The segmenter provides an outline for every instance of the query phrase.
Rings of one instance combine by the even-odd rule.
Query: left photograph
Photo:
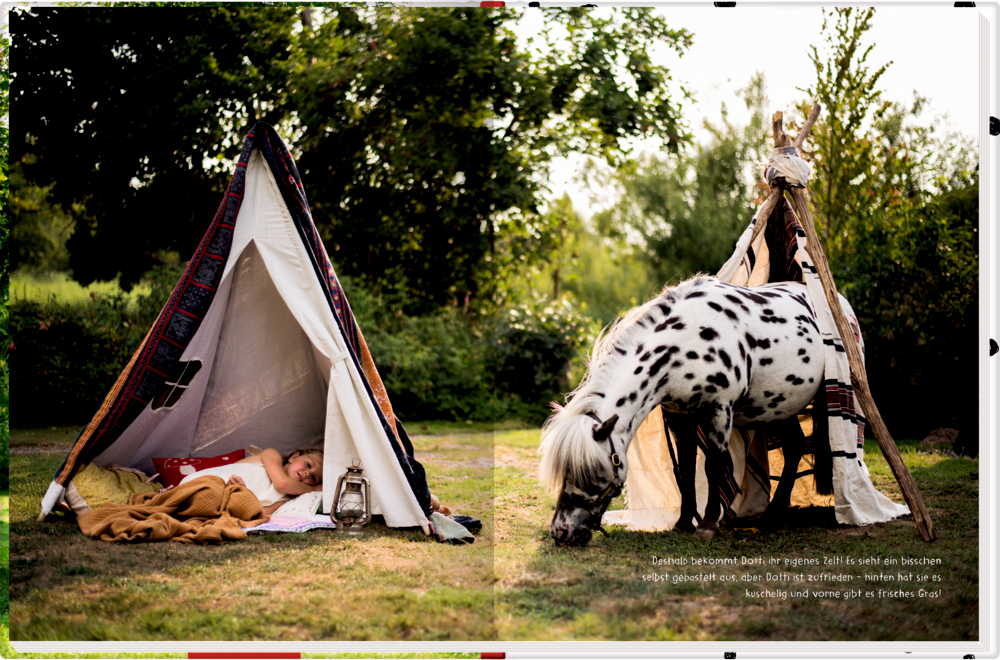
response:
[[[475,163],[477,126],[436,123],[411,94],[414,72],[393,64],[410,48],[410,66],[437,48],[401,12],[326,11],[298,8],[34,8],[11,12],[11,202],[10,365],[11,371],[9,637],[10,641],[216,640],[484,640],[493,638],[493,420],[497,410],[490,370],[488,243],[481,229],[490,195],[464,196],[462,182],[491,177],[490,166]]]

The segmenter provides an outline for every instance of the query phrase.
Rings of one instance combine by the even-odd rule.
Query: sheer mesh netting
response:
[[[312,345],[278,292],[255,245],[252,241],[243,252],[236,267],[214,361],[191,449],[197,455],[219,454],[254,444],[263,448],[274,447],[286,452],[302,446],[322,445],[326,413],[327,385],[317,365]]]

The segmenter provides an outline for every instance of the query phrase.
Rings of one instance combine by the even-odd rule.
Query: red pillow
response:
[[[159,475],[156,480],[168,488],[178,485],[182,479],[191,474],[208,468],[226,465],[237,462],[245,457],[245,450],[241,449],[230,453],[213,457],[163,458],[154,457],[151,459]]]

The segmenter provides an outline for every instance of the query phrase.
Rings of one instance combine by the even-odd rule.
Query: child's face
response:
[[[290,477],[311,486],[316,485],[322,482],[322,463],[318,456],[313,454],[302,454],[298,452],[292,455],[285,467],[286,474]]]

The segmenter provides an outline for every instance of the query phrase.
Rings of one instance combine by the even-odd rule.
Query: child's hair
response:
[[[282,464],[287,465],[290,461],[292,456],[296,454],[304,455],[307,454],[312,454],[318,456],[321,460],[323,456],[323,449],[316,447],[310,447],[304,448],[297,449],[287,454],[282,456]]]

